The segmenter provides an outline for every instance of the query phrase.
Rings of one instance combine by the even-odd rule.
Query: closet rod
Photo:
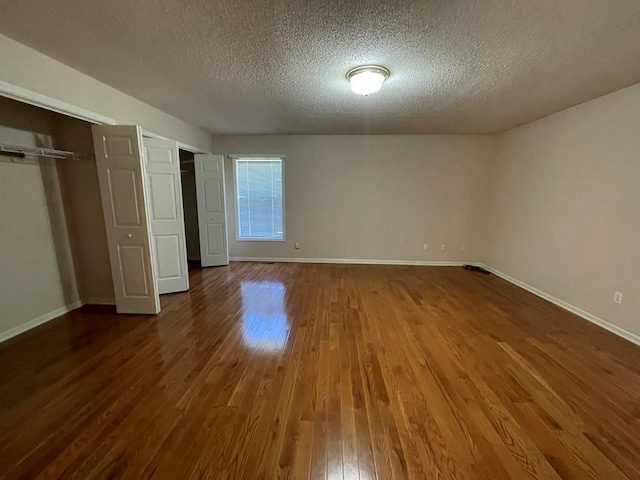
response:
[[[15,156],[19,158],[24,158],[28,156],[33,156],[60,159],[71,159],[78,160],[85,155],[72,152],[52,149],[39,147],[28,146],[9,144],[0,143],[0,153],[4,156]]]

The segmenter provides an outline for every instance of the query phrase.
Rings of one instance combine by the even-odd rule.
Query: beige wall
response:
[[[0,161],[0,196],[2,208],[0,215],[0,265],[2,269],[0,297],[0,337],[79,300],[108,301],[114,297],[89,126],[85,123],[64,117],[0,97],[0,141],[32,145],[47,143],[55,147],[86,153],[87,157],[79,163],[60,163],[41,161],[33,165],[19,165]],[[211,135],[133,98],[5,36],[0,35],[0,63],[9,67],[0,69],[0,80],[112,118],[119,124],[137,124],[148,130],[206,151],[211,149]]]
[[[482,224],[483,194],[487,178],[487,162],[494,145],[492,137],[467,136],[214,136],[214,152],[221,154],[285,154],[285,228],[286,242],[248,242],[235,240],[235,219],[232,161],[227,158],[226,167],[230,255],[234,257],[351,259],[401,260],[406,261],[458,261],[475,260],[478,256],[478,233]],[[294,249],[295,242],[301,242],[300,251]],[[430,245],[429,251],[423,251],[424,242]],[[445,251],[440,250],[440,243],[448,245]],[[466,244],[466,251],[461,251],[461,244]]]
[[[109,303],[114,301],[114,293],[105,227],[90,124],[82,121],[56,114],[55,129],[55,141],[58,148],[75,152],[83,155],[82,159],[77,161],[62,161],[58,163],[61,187],[68,221],[70,242],[74,255],[81,298],[88,303]]]
[[[209,151],[211,146],[211,136],[203,130],[190,125],[119,91],[5,36],[0,35],[0,64],[4,66],[0,71],[0,80],[24,88],[61,100],[78,107],[113,118],[119,124],[135,124],[155,133],[199,148],[204,151]]]
[[[492,166],[490,199],[488,203],[484,260],[490,266],[636,335],[640,335],[640,83],[498,136],[498,151]],[[623,305],[611,302],[615,291],[624,292]]]
[[[29,322],[78,302],[80,298],[76,281],[75,267],[68,238],[67,219],[55,161],[47,160],[31,161],[21,164],[13,163],[6,157],[0,157],[0,313],[0,339]],[[0,142],[49,147],[54,146],[53,137],[55,130],[54,116],[48,112],[0,98]]]
[[[286,154],[286,242],[236,242],[232,165],[226,161],[230,248],[232,257],[283,258],[362,259],[439,262],[482,260],[492,267],[636,335],[640,335],[640,291],[638,287],[640,226],[640,135],[640,85],[636,85],[494,137],[470,136],[227,136],[213,138],[213,151],[223,154]],[[112,294],[94,166],[90,160],[74,168],[0,163],[2,294],[0,333],[83,297],[109,298]],[[0,62],[11,67],[0,70],[0,79],[115,119],[120,124],[138,124],[151,131],[211,151],[210,135],[0,34]],[[22,143],[59,142],[58,146],[92,153],[80,123],[54,121],[48,113],[17,112],[6,106],[0,112],[0,139]],[[612,302],[614,290],[624,292],[624,303],[619,306]],[[303,245],[299,252],[292,247],[296,241]],[[422,250],[423,242],[431,244],[427,253]],[[444,252],[439,249],[441,242],[448,245]]]

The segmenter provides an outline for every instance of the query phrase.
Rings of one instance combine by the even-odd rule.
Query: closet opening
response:
[[[0,288],[0,304],[4,313],[0,319],[0,340],[9,338],[83,304],[114,304],[114,293],[96,166],[91,126],[88,122],[5,97],[0,97],[0,190],[2,208],[0,212],[0,263],[3,277]]]
[[[182,196],[187,250],[187,254],[189,269],[201,268],[200,243],[196,186],[195,176],[194,153],[180,148],[179,151],[182,191]]]
[[[0,243],[0,265],[4,274],[0,289],[0,304],[4,313],[0,321],[0,342],[84,304],[115,305],[117,313],[154,314],[160,311],[160,294],[188,291],[188,269],[228,264],[224,186],[224,158],[218,155],[192,153],[196,149],[145,131],[140,126],[95,123],[56,112],[0,96]]]

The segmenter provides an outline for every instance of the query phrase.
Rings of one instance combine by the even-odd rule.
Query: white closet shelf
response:
[[[71,159],[78,160],[85,156],[85,155],[67,151],[46,148],[0,143],[0,155],[7,156],[12,156],[21,158],[30,157],[43,157],[59,159]]]

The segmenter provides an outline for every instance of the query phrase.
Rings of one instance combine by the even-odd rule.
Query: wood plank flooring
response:
[[[117,316],[110,307],[84,307],[0,345],[0,479],[62,478],[261,479],[584,479],[640,479],[640,348],[497,278],[466,271],[462,268],[235,263],[228,267],[192,271],[190,292],[162,297],[162,313],[156,316]]]

